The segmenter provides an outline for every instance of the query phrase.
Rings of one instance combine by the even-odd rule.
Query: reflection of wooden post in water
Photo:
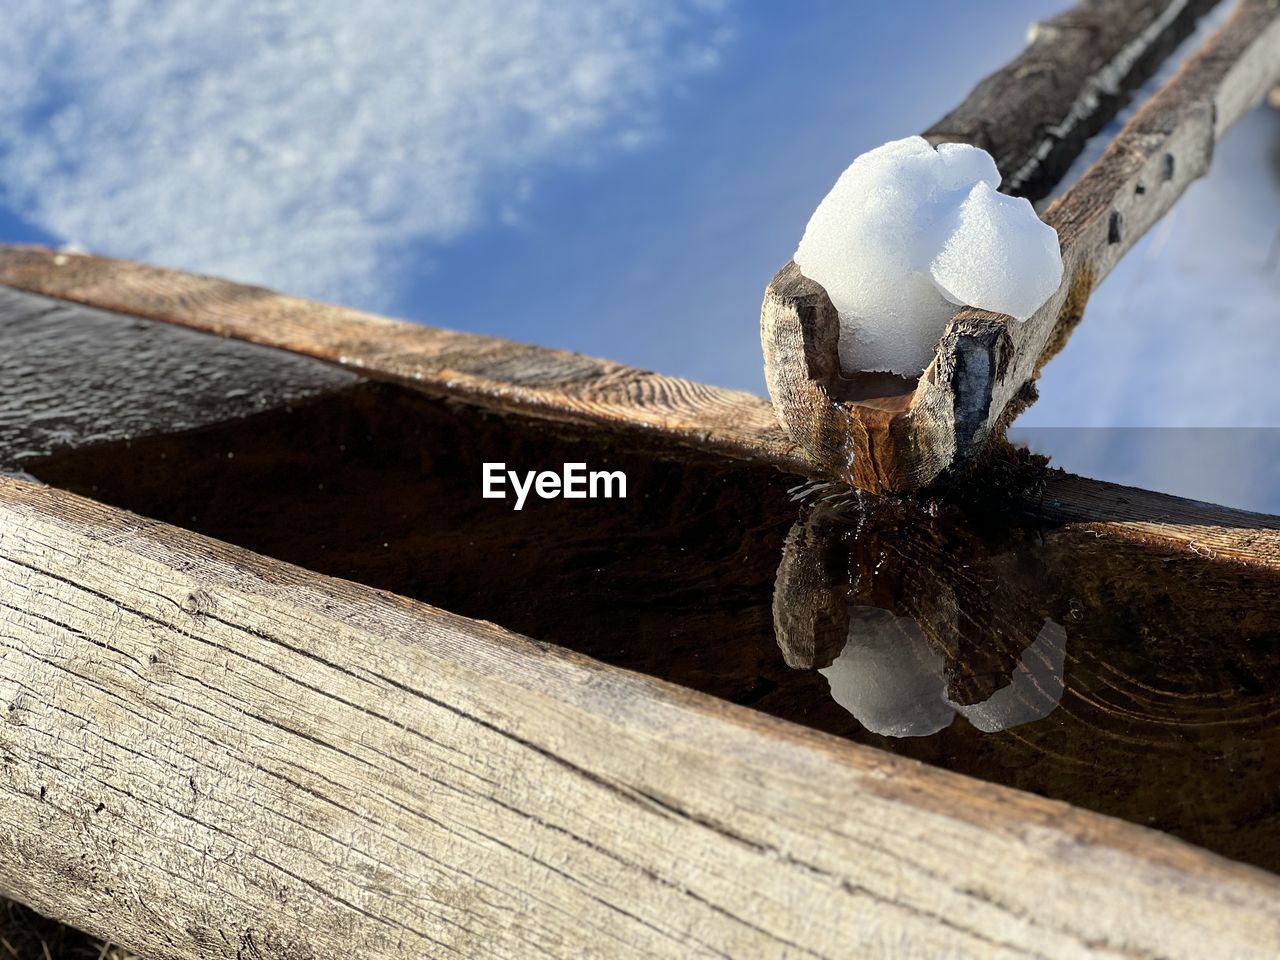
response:
[[[773,605],[774,626],[778,644],[787,665],[795,669],[815,669],[829,666],[845,645],[849,627],[849,611],[853,590],[850,573],[850,549],[845,540],[850,531],[847,523],[832,522],[831,511],[819,507],[806,509],[787,536],[776,580]]]
[[[778,642],[789,665],[799,668],[829,667],[850,637],[851,608],[876,607],[913,621],[944,662],[948,700],[961,705],[981,704],[1009,683],[1027,648],[1040,636],[1046,620],[1063,617],[1059,591],[1022,527],[1002,543],[1000,529],[976,530],[971,519],[930,516],[913,503],[867,499],[856,513],[820,502],[807,510],[788,535],[777,581],[774,611]]]
[[[840,732],[922,760],[1046,794],[1189,837],[1255,864],[1280,866],[1280,837],[1270,816],[1280,797],[1280,727],[1275,723],[1280,685],[1280,583],[1273,572],[1236,571],[1192,558],[1162,557],[1108,543],[1077,529],[1007,526],[942,507],[931,514],[911,504],[872,501],[860,512],[820,503],[810,508],[787,537],[773,603],[795,605],[787,617],[775,616],[779,642],[790,665],[821,667],[835,700],[854,717]],[[842,603],[848,633],[812,628],[836,619]]]

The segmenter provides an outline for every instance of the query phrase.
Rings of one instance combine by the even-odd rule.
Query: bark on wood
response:
[[[1033,396],[1031,385],[1042,366],[1063,344],[1080,318],[1091,290],[1195,179],[1207,172],[1215,141],[1280,77],[1280,6],[1273,0],[1246,0],[1227,23],[1125,127],[1102,158],[1050,208],[1044,219],[1059,231],[1066,277],[1059,291],[1026,323],[971,308],[959,312],[942,336],[936,356],[914,389],[900,383],[891,393],[868,396],[858,381],[840,377],[836,352],[836,313],[824,290],[788,263],[767,287],[762,310],[761,329],[770,393],[790,435],[833,475],[875,493],[916,490],[968,461]]]
[[[401,322],[208,277],[93,256],[56,253],[43,248],[0,246],[0,285],[231,337],[324,359],[374,377],[516,415],[603,426],[627,434],[629,444],[659,437],[702,450],[809,476],[821,476],[823,468],[785,435],[768,401],[751,394],[704,385],[574,354]],[[1280,519],[1080,478],[1054,477],[1044,498],[1026,505],[1027,510],[1061,523],[1085,524],[1102,535],[1204,553],[1223,560],[1280,568]],[[53,308],[44,302],[34,312]]]
[[[1047,195],[1079,154],[1088,139],[1102,129],[1129,98],[1130,93],[1148,79],[1163,60],[1194,30],[1197,19],[1217,5],[1218,0],[1085,0],[1072,9],[1031,27],[1028,46],[1016,59],[978,84],[964,102],[923,134],[931,143],[960,142],[975,144],[991,152],[1004,178],[1003,191],[1035,200]]]
[[[150,958],[532,956],[1269,957],[1280,938],[1280,880],[1136,827],[859,748],[386,594],[291,567],[49,489],[0,478],[0,663],[0,864],[0,890],[98,934],[112,934]]]

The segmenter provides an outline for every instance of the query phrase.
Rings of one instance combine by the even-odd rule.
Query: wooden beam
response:
[[[791,436],[832,474],[871,492],[899,492],[920,489],[973,458],[1034,396],[1033,384],[1043,364],[1062,346],[1081,317],[1090,292],[1195,179],[1207,173],[1215,141],[1280,78],[1280,9],[1273,0],[1244,0],[1232,17],[1124,128],[1101,159],[1046,212],[1045,220],[1059,231],[1066,276],[1058,292],[1026,323],[971,308],[960,311],[942,335],[936,356],[917,383],[900,378],[842,376],[837,355],[838,314],[822,286],[803,276],[794,263],[785,264],[767,288],[762,309],[761,330],[771,397]]]
[[[1167,549],[1185,550],[1205,558],[1280,570],[1280,517],[1259,514],[1126,487],[1058,472],[1049,479],[1034,511],[1044,519],[1092,530],[1099,535]]]
[[[1228,697],[1175,698],[1153,707],[1151,691],[1221,690],[1218,678],[1248,676],[1255,693],[1280,680],[1259,650],[1280,633],[1280,576],[1108,543],[1071,526],[1050,529],[937,504],[850,496],[828,486],[797,503],[787,492],[797,481],[762,465],[738,464],[651,438],[494,415],[394,384],[370,382],[325,391],[328,376],[351,376],[316,360],[160,323],[9,291],[29,312],[4,311],[2,377],[16,366],[29,372],[9,383],[14,422],[40,428],[11,435],[0,423],[0,458],[52,486],[311,570],[399,594],[821,731],[1143,825],[1273,872],[1280,870],[1280,841],[1267,821],[1280,763],[1280,728],[1270,729],[1267,707],[1243,689]],[[1013,701],[1036,713],[1056,704],[1053,720],[1006,736],[972,738],[964,723],[928,738],[882,741],[856,703],[831,694],[848,686],[796,666],[825,666],[850,643],[862,649],[871,622],[849,608],[869,606],[909,618],[944,665],[949,699],[969,705],[995,698],[1006,719]],[[609,504],[529,503],[523,511],[477,496],[483,462],[603,464],[626,474],[629,497]],[[1044,662],[1040,636],[1049,620],[1068,629],[1071,666],[1065,685],[1051,700],[1025,691],[1022,664]],[[208,389],[243,392],[223,422],[190,423]],[[178,376],[171,390],[135,387],[139,361],[156,377],[198,366],[198,384]],[[279,403],[270,388],[287,381],[321,388],[298,402]],[[1250,771],[1244,779],[1198,761],[1226,750]],[[1140,656],[1125,642],[1134,624],[1144,625]],[[1167,802],[1195,774],[1194,798]],[[1154,769],[1135,762],[1154,753],[1163,759]],[[1078,777],[1081,760],[1092,763],[1094,777]],[[1018,697],[996,691],[1012,681]]]
[[[1280,939],[1280,880],[1131,825],[861,748],[373,589],[308,572],[48,488],[0,477],[0,821],[0,892],[150,956],[167,958],[505,956],[1107,957],[1270,957]]]
[[[557,420],[657,433],[669,439],[747,459],[762,456],[800,474],[815,468],[782,430],[768,403],[755,395],[670,377],[575,353],[407,323],[214,278],[101,257],[56,252],[38,247],[0,245],[0,284],[33,293],[174,324],[320,358],[369,375],[496,409]]]

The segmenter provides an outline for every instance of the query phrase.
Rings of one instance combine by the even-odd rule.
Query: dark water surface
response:
[[[1280,871],[1280,578],[1272,574],[1158,554],[1074,532],[892,503],[861,503],[815,492],[793,503],[794,478],[666,447],[638,450],[636,439],[507,419],[389,385],[362,383],[235,420],[148,438],[98,443],[28,460],[21,468],[49,483],[326,573],[385,588],[856,741],[1154,827],[1242,860]],[[627,473],[626,500],[528,500],[523,509],[481,496],[482,464],[491,460],[520,471],[560,468],[565,461]]]

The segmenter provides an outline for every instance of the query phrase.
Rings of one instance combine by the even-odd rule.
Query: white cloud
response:
[[[128,0],[51,3],[46,0],[9,0],[0,45],[0,184],[8,207],[57,236],[96,251],[205,271],[322,297],[375,303],[402,246],[420,239],[443,242],[484,223],[517,218],[532,178],[549,164],[582,162],[607,151],[632,148],[653,134],[659,97],[692,74],[713,66],[726,37],[717,0],[409,0],[351,3],[340,0]]]

